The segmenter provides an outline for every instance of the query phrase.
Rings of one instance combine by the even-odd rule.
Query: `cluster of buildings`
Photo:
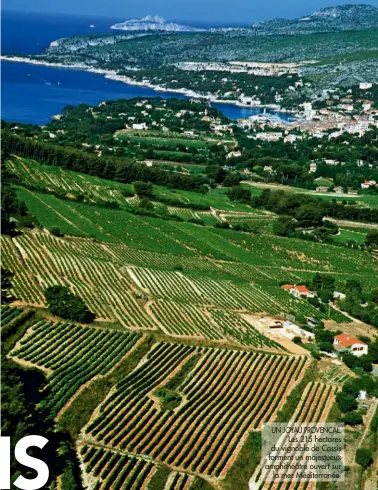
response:
[[[216,71],[234,73],[243,73],[261,76],[278,76],[290,74],[293,75],[299,75],[300,72],[298,63],[281,63],[259,62],[246,62],[242,61],[220,62],[210,61],[212,62],[179,62],[175,64],[176,67],[185,71],[194,71],[198,72],[205,71]]]
[[[333,343],[335,351],[339,353],[349,352],[357,357],[368,354],[368,345],[360,339],[345,333],[343,333],[334,337]],[[288,328],[297,333],[297,335],[310,341],[314,339],[314,335],[310,332],[304,331],[290,321],[282,317],[274,317],[268,320],[268,324],[269,328]],[[285,284],[280,287],[296,297],[305,298],[311,298],[316,296],[316,293],[312,292],[304,285],[297,285]],[[316,326],[317,321],[310,317],[306,319],[308,325],[312,327]],[[342,293],[334,291],[334,298],[341,299],[345,299],[345,295]]]
[[[260,317],[259,322],[265,329],[267,326],[275,338],[286,338],[292,341],[296,337],[300,337],[302,341],[309,342],[313,342],[315,339],[315,335],[311,332],[302,328],[295,324],[292,320],[285,318],[280,315],[270,317]]]

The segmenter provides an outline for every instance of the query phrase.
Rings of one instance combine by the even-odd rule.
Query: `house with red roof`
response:
[[[305,285],[297,285],[285,284],[281,286],[281,288],[293,295],[297,297],[307,297],[305,298],[312,297],[310,298],[315,297],[316,294],[308,289]]]
[[[339,352],[349,352],[357,357],[368,354],[368,345],[364,342],[360,340],[353,336],[343,333],[344,334],[337,335],[334,339],[333,345],[335,350]]]

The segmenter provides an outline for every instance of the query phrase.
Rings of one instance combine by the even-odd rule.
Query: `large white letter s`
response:
[[[49,479],[49,468],[42,460],[32,457],[27,454],[27,449],[32,446],[42,449],[47,444],[48,440],[42,436],[32,435],[23,438],[18,442],[15,448],[15,456],[18,462],[23,465],[34,469],[38,474],[36,478],[31,479],[27,479],[20,475],[13,484],[23,490],[37,490],[43,487]]]

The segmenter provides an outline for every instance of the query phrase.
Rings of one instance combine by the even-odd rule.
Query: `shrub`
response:
[[[153,210],[154,208],[153,204],[152,203],[148,198],[144,197],[140,200],[139,205],[139,206],[141,209],[148,210]]]
[[[54,226],[52,227],[51,227],[49,231],[50,231],[50,234],[57,237],[61,237],[64,236],[63,234],[58,227]]]

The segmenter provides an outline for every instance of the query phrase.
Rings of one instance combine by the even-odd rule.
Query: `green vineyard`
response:
[[[116,391],[109,396],[101,407],[101,416],[95,417],[86,429],[86,438],[100,445],[138,455],[147,456],[155,461],[168,464],[177,470],[188,470],[201,475],[223,477],[249,432],[260,428],[263,422],[272,420],[281,406],[286,395],[301,378],[308,361],[301,357],[270,356],[239,351],[198,348],[186,345],[161,343],[154,346],[138,367],[119,383]],[[180,401],[176,408],[164,410],[160,396],[155,393],[158,388],[175,392]]]
[[[97,483],[91,487],[97,490],[140,490],[147,487],[149,483],[156,471],[154,464],[143,459],[128,455],[124,453],[119,453],[100,448],[84,445],[79,453],[85,469],[84,478],[89,480],[93,480]]]
[[[301,423],[308,422],[315,423],[326,422],[331,409],[335,401],[335,397],[336,391],[334,386],[316,382],[312,382],[307,384],[299,402],[290,420],[290,423]],[[315,481],[305,482],[298,482],[294,481],[288,482],[272,482],[268,479],[272,476],[269,470],[263,470],[261,466],[258,466],[251,480],[256,490],[315,490]],[[285,439],[279,443],[284,445]],[[284,437],[287,438],[286,434]]]
[[[11,354],[15,359],[27,366],[35,366],[43,370],[47,378],[47,395],[41,403],[41,408],[47,409],[51,417],[55,417],[77,392],[79,388],[96,376],[102,376],[109,372],[119,361],[123,359],[140,338],[140,334],[127,333],[111,330],[80,326],[68,323],[55,323],[41,320],[33,325],[31,332],[26,335]]]

